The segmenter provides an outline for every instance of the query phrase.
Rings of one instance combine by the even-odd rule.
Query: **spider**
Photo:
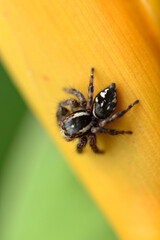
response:
[[[68,93],[72,94],[77,97],[78,101],[72,98],[66,100],[59,103],[58,107],[57,114],[56,114],[59,127],[62,135],[67,141],[71,141],[76,138],[79,138],[76,149],[78,153],[82,152],[87,143],[87,135],[89,140],[89,144],[94,153],[101,153],[104,151],[99,150],[96,144],[96,133],[103,133],[112,135],[125,134],[132,134],[132,131],[123,131],[111,129],[104,128],[107,124],[123,116],[127,112],[136,104],[140,101],[138,100],[135,101],[123,110],[112,115],[111,115],[114,111],[116,107],[117,100],[116,93],[116,87],[115,83],[110,84],[109,86],[98,93],[93,100],[93,88],[94,68],[91,68],[91,74],[89,80],[88,95],[88,99],[86,100],[83,94],[77,90],[72,88],[68,89],[64,88],[63,90]],[[72,113],[65,107],[70,105]]]

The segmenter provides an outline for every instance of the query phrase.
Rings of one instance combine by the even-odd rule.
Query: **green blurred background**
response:
[[[30,112],[10,80],[1,64],[0,66],[0,136],[0,240],[107,240],[117,240],[115,234],[100,212],[94,204],[81,185],[70,170],[65,161],[47,135],[44,130]]]

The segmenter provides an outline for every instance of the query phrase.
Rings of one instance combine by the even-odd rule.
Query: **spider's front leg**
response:
[[[123,110],[117,113],[116,113],[109,118],[105,119],[106,120],[101,120],[99,124],[101,128],[102,127],[103,127],[110,122],[111,122],[121,117],[130,110],[133,106],[139,102],[139,100],[137,100],[135,101]]]
[[[81,153],[84,147],[86,146],[87,142],[87,137],[84,136],[84,137],[79,138],[79,140],[77,144],[77,152],[80,153]]]
[[[81,108],[85,109],[86,107],[87,102],[83,94],[77,90],[73,88],[69,89],[65,88],[63,88],[64,91],[68,93],[72,94],[78,98],[80,105]]]
[[[96,144],[96,135],[94,133],[90,133],[89,136],[89,144],[93,151],[93,152],[98,153],[105,153],[101,150],[99,150]]]
[[[111,135],[126,134],[132,134],[132,131],[117,130],[113,129],[107,129],[100,127],[92,127],[91,130],[91,132],[95,134],[98,133],[103,133]]]

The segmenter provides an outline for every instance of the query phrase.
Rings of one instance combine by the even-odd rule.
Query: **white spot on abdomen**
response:
[[[95,102],[98,102],[98,97],[96,97]]]
[[[102,98],[105,98],[106,92],[101,92],[100,94]]]
[[[108,88],[104,90],[107,94],[107,91],[110,90]]]

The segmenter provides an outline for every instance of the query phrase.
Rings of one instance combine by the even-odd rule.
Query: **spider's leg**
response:
[[[101,120],[99,124],[102,128],[103,127],[110,122],[115,121],[113,120],[117,119],[121,117],[130,110],[133,106],[139,102],[139,100],[137,100],[135,101],[123,110],[117,113],[116,113],[109,118],[105,119],[106,120]]]
[[[76,111],[79,106],[79,102],[74,99],[69,99],[65,100],[59,103],[60,108],[61,107],[70,106],[72,110],[72,111]]]
[[[87,102],[83,94],[79,91],[73,88],[69,89],[64,88],[62,89],[66,92],[74,95],[78,98],[81,108],[84,108],[85,110]]]
[[[89,81],[88,93],[88,97],[86,109],[87,110],[91,111],[92,110],[93,96],[94,87],[93,86],[93,81],[94,73],[93,75],[94,71],[94,68],[91,68],[91,73]]]
[[[64,107],[66,106],[70,106],[72,110],[73,111],[77,110],[77,107],[79,107],[79,103],[74,99],[69,99],[62,101],[59,103],[57,113],[56,112],[57,120],[60,127],[60,122],[62,121],[64,117],[68,116],[70,113],[70,111],[66,108]]]
[[[92,127],[91,130],[91,132],[95,134],[98,133],[105,133],[111,135],[126,134],[132,134],[132,131],[117,130],[113,129],[107,129],[100,127]]]
[[[87,142],[87,137],[84,136],[84,137],[79,138],[79,140],[77,144],[77,148],[76,146],[77,149],[77,152],[80,153],[81,153],[84,147],[86,146]]]
[[[60,106],[58,106],[58,109],[56,115],[58,124],[60,127],[60,124],[63,118],[69,115],[70,113],[70,112],[67,108]]]
[[[93,151],[93,152],[98,153],[103,153],[103,151],[99,150],[96,144],[96,135],[92,133],[90,133],[89,136],[89,144]]]

